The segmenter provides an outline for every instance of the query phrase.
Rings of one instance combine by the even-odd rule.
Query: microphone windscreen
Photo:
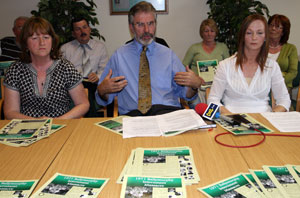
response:
[[[206,103],[200,103],[196,105],[195,108],[196,113],[198,113],[201,117],[203,115],[206,110],[208,106]]]

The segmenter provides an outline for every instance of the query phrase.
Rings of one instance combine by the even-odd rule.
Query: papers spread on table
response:
[[[13,119],[6,125],[1,129],[0,130],[0,143],[15,147],[26,146],[30,145],[39,140],[47,137],[64,127],[66,125],[60,125],[52,124],[52,119],[30,120],[25,120]]]
[[[225,115],[228,117],[237,119],[243,122],[243,123],[253,127],[264,133],[270,133],[274,131],[272,130],[266,126],[256,120],[249,115],[247,114],[234,114],[232,115]],[[219,119],[215,119],[215,122],[221,126],[221,127],[235,135],[243,135],[247,134],[260,133],[258,132],[250,129],[244,126],[237,124],[238,125],[233,125],[225,120],[218,118]]]
[[[196,167],[194,163],[194,157],[193,159],[192,149],[188,147],[173,147],[169,148],[138,148],[132,151],[130,156],[127,161],[116,183],[123,183],[125,175],[143,176],[166,177],[183,177],[186,184],[197,184],[200,180]]]
[[[266,113],[261,113],[271,124],[281,132],[300,132],[300,113],[298,112],[264,112]]]
[[[186,189],[183,178],[181,177],[166,177],[134,176],[125,176],[124,181],[122,185],[121,196],[119,197],[124,198],[135,198],[140,197],[165,198],[169,198],[176,197],[185,198],[187,197],[186,193]]]
[[[0,181],[0,197],[3,198],[29,198],[29,197],[36,185],[38,181],[39,180],[2,180],[4,181]]]
[[[300,193],[300,165],[287,165],[285,166],[263,166],[263,170],[249,170],[250,173],[241,173],[234,176],[204,187],[197,189],[208,197],[244,197],[248,198],[252,197],[271,198],[293,198],[299,197]]]
[[[137,137],[156,136],[161,136],[161,135],[165,136],[176,135],[192,129],[197,129],[206,124],[198,114],[194,110],[190,109],[184,109],[161,115],[153,116],[129,117],[123,118],[123,138]]]
[[[42,197],[45,198],[68,197],[85,197],[94,198],[98,197],[98,196],[108,181],[110,179],[104,178],[94,178],[77,176],[61,174],[60,173],[56,173],[53,177],[48,180],[45,184],[32,195],[32,198]]]

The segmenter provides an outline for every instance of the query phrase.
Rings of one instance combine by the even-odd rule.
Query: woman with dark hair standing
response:
[[[221,113],[251,113],[273,111],[287,111],[290,106],[290,99],[279,66],[277,62],[268,58],[269,38],[267,20],[261,15],[249,15],[243,22],[239,33],[238,44],[238,50],[236,55],[221,61],[217,70],[209,96],[208,101],[220,105]],[[271,88],[276,102],[276,104],[273,109],[269,105],[270,96],[269,95]],[[220,103],[222,99],[223,104]]]
[[[290,94],[291,92],[293,79],[296,77],[298,68],[298,57],[297,48],[292,44],[288,43],[289,36],[290,32],[290,27],[291,27],[289,19],[283,15],[276,14],[269,18],[268,22],[270,42],[269,43],[269,58],[277,61],[281,69],[282,74],[285,80],[285,84],[286,84]]]
[[[6,73],[4,83],[4,112],[6,119],[17,119],[39,118],[54,117],[63,119],[78,118],[82,116],[88,111],[89,103],[83,87],[81,83],[82,77],[70,62],[64,59],[61,59],[58,47],[58,38],[53,29],[52,25],[45,19],[38,17],[32,17],[27,20],[22,29],[21,38],[21,48],[22,52],[21,59],[11,65]],[[71,110],[71,105],[72,99],[75,105]]]

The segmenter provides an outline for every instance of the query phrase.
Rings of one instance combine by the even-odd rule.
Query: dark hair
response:
[[[35,33],[49,34],[52,38],[52,48],[50,54],[50,58],[54,60],[59,58],[60,54],[59,47],[59,37],[56,35],[52,26],[47,20],[40,17],[35,17],[33,16],[26,21],[22,29],[21,35],[20,37],[20,41],[22,53],[20,58],[22,62],[26,63],[30,63],[32,61],[31,58],[30,53],[28,50],[27,42],[28,38],[32,36]]]
[[[213,19],[207,19],[203,21],[202,22],[200,26],[199,33],[202,39],[203,37],[203,33],[205,29],[206,26],[210,27],[211,29],[215,31],[217,37],[219,31],[216,23]]]
[[[282,32],[283,34],[280,39],[280,44],[282,45],[286,43],[287,43],[287,42],[289,38],[290,32],[290,28],[291,26],[290,21],[287,17],[283,15],[276,14],[272,16],[271,16],[268,21],[269,26],[272,22],[276,23],[274,24],[278,26],[281,24],[283,27]]]
[[[133,22],[133,17],[134,17],[136,13],[141,12],[152,12],[154,14],[155,22],[156,22],[157,15],[156,14],[156,10],[151,3],[144,1],[142,1],[138,3],[133,6],[130,10],[128,14],[128,20],[129,24],[132,24]]]
[[[87,19],[83,17],[75,17],[77,18],[73,18],[71,22],[71,30],[74,31],[74,23],[75,23],[79,22],[83,20],[86,21],[86,22],[89,27],[89,23]]]
[[[258,63],[262,72],[263,72],[264,67],[268,56],[269,44],[269,37],[267,21],[263,15],[255,14],[249,16],[245,18],[241,25],[238,37],[238,50],[236,55],[237,59],[236,62],[236,66],[237,68],[239,64],[242,68],[243,63],[247,60],[244,49],[245,45],[245,35],[248,28],[250,24],[254,21],[259,20],[263,22],[265,27],[265,41],[262,46],[259,53],[256,58],[256,60]]]

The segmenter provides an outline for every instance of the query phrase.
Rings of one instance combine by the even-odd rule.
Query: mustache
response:
[[[154,38],[154,34],[152,34],[148,32],[145,33],[140,37],[149,36],[152,38]]]
[[[87,36],[87,34],[85,33],[83,33],[79,36],[82,37]]]

